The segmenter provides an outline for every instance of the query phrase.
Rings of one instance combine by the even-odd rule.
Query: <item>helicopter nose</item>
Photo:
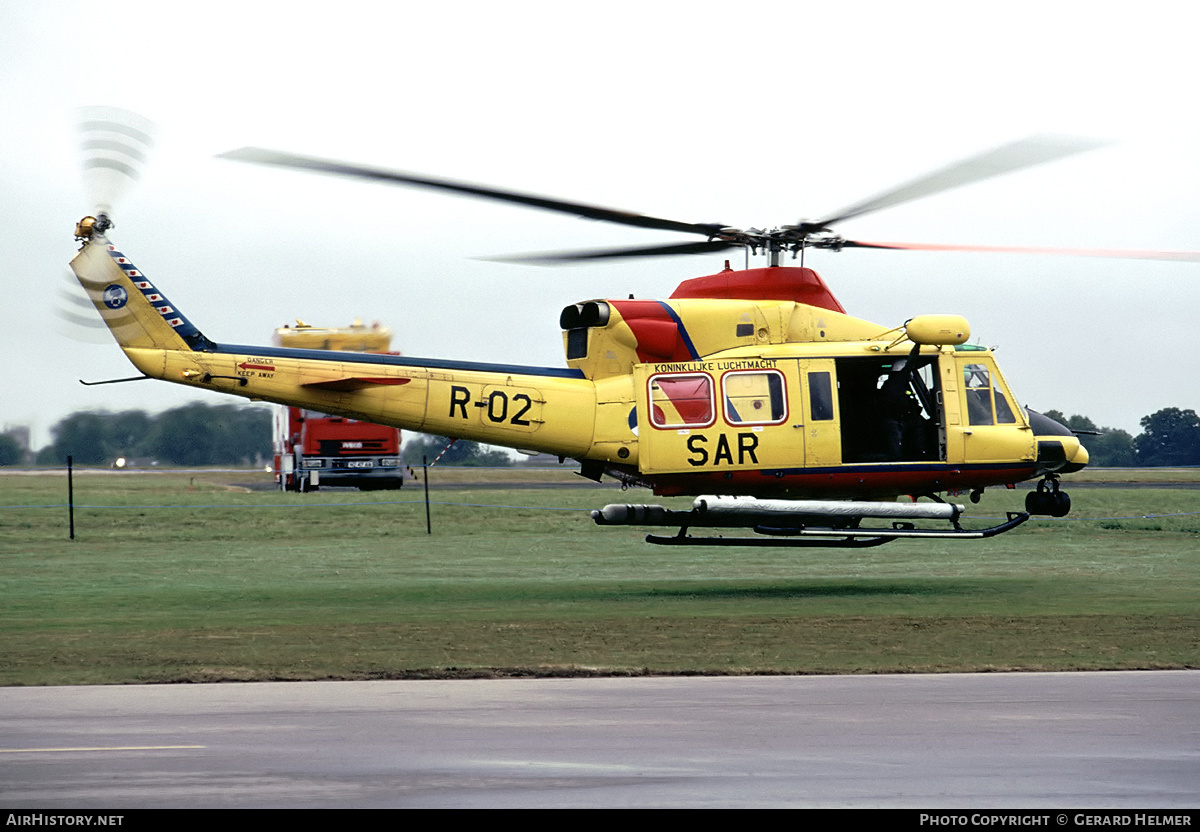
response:
[[[1072,473],[1083,469],[1088,464],[1089,454],[1072,430],[1053,419],[1027,408],[1027,413],[1037,441],[1037,464],[1039,473]]]
[[[1039,474],[1050,473],[1062,474],[1075,472],[1083,469],[1088,464],[1089,456],[1087,451],[1075,436],[1050,435],[1037,435],[1037,464]]]
[[[1059,473],[1071,473],[1079,471],[1086,467],[1089,461],[1089,453],[1076,437],[1074,440],[1074,450],[1068,447],[1064,447],[1066,454],[1066,463],[1063,467],[1059,469]]]

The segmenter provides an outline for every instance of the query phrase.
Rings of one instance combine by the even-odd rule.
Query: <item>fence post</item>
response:
[[[68,487],[69,521],[69,536],[71,541],[75,540],[74,517],[73,492],[73,457],[68,454],[67,461]]]
[[[428,467],[427,458],[424,454],[422,458],[424,489],[426,514],[427,524],[427,535],[432,535],[431,525],[429,495]]]

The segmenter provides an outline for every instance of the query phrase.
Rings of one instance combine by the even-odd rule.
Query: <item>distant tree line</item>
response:
[[[77,412],[66,417],[51,428],[52,443],[36,453],[36,462],[42,465],[62,465],[69,454],[77,464],[112,464],[117,458],[191,466],[224,464],[253,465],[265,464],[272,454],[272,416],[269,409],[261,406],[231,405],[210,405],[197,402],[152,415],[140,410],[118,412],[100,411]]]
[[[1148,467],[1200,465],[1200,416],[1192,409],[1166,408],[1139,420],[1144,432],[1135,437],[1122,430],[1104,427],[1099,429],[1092,420],[1080,415],[1065,416],[1058,410],[1049,410],[1044,414],[1074,431],[1097,431],[1097,435],[1082,434],[1080,438],[1090,457],[1089,464],[1100,467]]]
[[[0,435],[0,466],[8,466],[20,464],[25,461],[25,450],[17,439],[8,433],[4,433]]]
[[[267,407],[239,405],[210,405],[197,402],[154,415],[138,410],[118,412],[86,411],[70,414],[51,428],[52,443],[35,454],[39,465],[62,465],[69,454],[79,464],[112,464],[119,456],[131,460],[150,460],[172,465],[262,464],[272,456],[271,413]],[[1123,430],[1096,426],[1092,420],[1079,414],[1068,416],[1057,410],[1047,410],[1045,415],[1082,434],[1081,439],[1090,454],[1090,464],[1100,467],[1147,467],[1200,465],[1200,416],[1192,409],[1166,408],[1141,418],[1142,433],[1135,437]],[[439,464],[453,465],[500,466],[513,464],[506,454],[469,441],[456,441],[446,451]],[[419,465],[424,455],[431,463],[452,441],[445,437],[409,433],[404,444],[403,457],[408,464]],[[28,453],[13,432],[0,433],[0,467],[27,463]]]

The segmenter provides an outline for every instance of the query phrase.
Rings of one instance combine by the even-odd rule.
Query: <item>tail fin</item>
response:
[[[128,259],[100,233],[93,233],[70,265],[72,269],[120,347],[182,351],[211,349],[214,345],[171,304]]]

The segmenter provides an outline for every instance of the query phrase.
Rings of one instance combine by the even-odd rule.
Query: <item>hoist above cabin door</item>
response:
[[[635,369],[639,439],[639,468],[643,473],[724,472],[798,466],[803,458],[803,432],[793,426],[792,416],[800,411],[800,388],[795,361],[727,360],[665,365],[638,365]]]
[[[794,415],[793,421],[803,433],[805,449],[804,466],[809,467],[823,467],[840,465],[842,461],[841,432],[835,363],[833,359],[814,359],[799,361],[799,373],[802,379],[804,407]]]

